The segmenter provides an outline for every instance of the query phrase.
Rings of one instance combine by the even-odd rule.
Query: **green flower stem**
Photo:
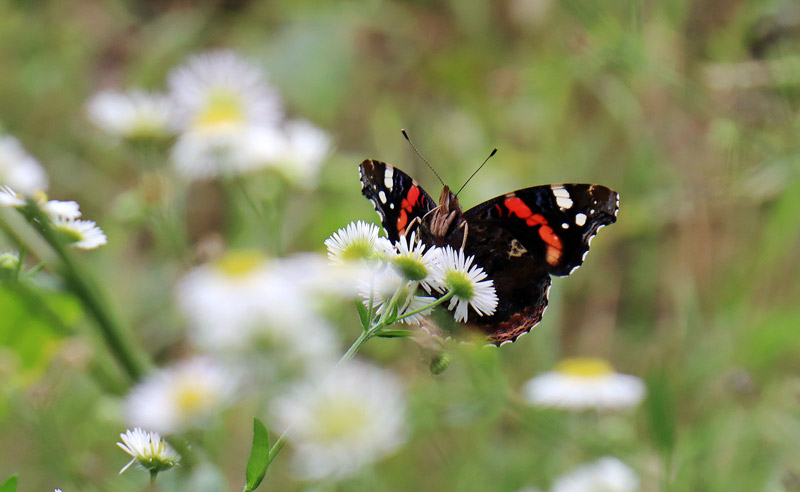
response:
[[[426,311],[443,303],[451,298],[456,293],[451,290],[441,297],[432,303],[426,306],[420,308],[416,310],[408,312],[396,318],[396,321],[399,321],[410,316]]]
[[[276,441],[271,448],[269,452],[267,462],[268,467],[285,445],[287,438],[287,432],[285,431]]]
[[[27,213],[37,220],[36,226],[42,236],[60,259],[60,265],[53,265],[61,274],[71,289],[78,297],[94,318],[101,334],[112,354],[117,360],[132,381],[138,381],[144,373],[144,365],[139,354],[133,347],[132,342],[126,337],[120,321],[110,308],[110,304],[99,291],[98,284],[87,269],[82,267],[73,257],[61,239],[50,226],[49,218],[39,210],[35,204],[30,204],[27,208]]]
[[[353,343],[337,364],[337,366],[341,365],[351,360],[355,355],[368,340],[374,336],[376,331],[374,326],[368,330],[364,330],[359,336]],[[380,324],[375,326],[381,326]]]

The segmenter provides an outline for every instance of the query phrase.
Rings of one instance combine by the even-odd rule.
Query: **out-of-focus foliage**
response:
[[[560,474],[610,454],[636,469],[643,490],[800,490],[800,227],[800,8],[790,0],[593,1],[589,0],[399,1],[276,1],[220,0],[208,2],[0,0],[0,129],[18,138],[49,172],[51,198],[73,200],[107,232],[108,246],[82,255],[135,339],[159,366],[187,355],[186,320],[176,312],[174,287],[180,278],[219,246],[257,249],[272,255],[324,250],[324,238],[353,219],[377,220],[371,205],[361,196],[356,165],[366,157],[384,160],[402,168],[438,197],[439,183],[399,134],[404,127],[447,184],[459,187],[495,145],[501,149],[459,197],[465,207],[517,188],[552,182],[595,182],[620,192],[619,222],[599,233],[582,268],[566,279],[555,279],[544,322],[516,343],[493,350],[455,346],[446,372],[431,376],[425,350],[403,340],[373,339],[363,354],[401,377],[408,391],[408,442],[390,457],[330,490],[515,491],[527,486],[548,489]],[[115,474],[130,459],[113,445],[126,426],[122,414],[125,380],[77,302],[45,271],[34,301],[14,287],[0,288],[0,478],[19,473],[19,490],[140,491],[147,481],[145,472]],[[274,175],[245,178],[256,199],[273,203],[281,214],[256,218],[245,201],[214,180],[172,189],[156,169],[169,167],[164,149],[112,145],[88,122],[84,103],[100,89],[163,89],[168,72],[194,52],[230,47],[254,62],[280,90],[289,116],[306,118],[330,133],[337,148],[321,169],[317,188],[290,187]],[[520,394],[524,382],[567,356],[608,358],[619,371],[643,377],[648,386],[647,400],[632,415],[572,415],[526,407]],[[197,484],[192,490],[240,490],[252,442],[252,417],[270,418],[254,397],[222,413],[211,429],[190,434],[200,452],[199,464],[180,466],[157,479],[164,491]],[[280,454],[266,475],[262,490],[323,490],[291,476],[288,457]],[[326,307],[339,322],[343,345],[356,338],[359,321],[351,302]]]

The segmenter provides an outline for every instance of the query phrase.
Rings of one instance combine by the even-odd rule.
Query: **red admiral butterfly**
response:
[[[474,255],[476,264],[484,269],[494,283],[499,302],[495,313],[490,316],[479,316],[471,310],[469,323],[487,335],[490,342],[497,344],[514,340],[534,327],[541,319],[547,304],[552,275],[566,276],[579,267],[588,251],[591,240],[601,227],[615,222],[619,203],[618,194],[607,187],[591,184],[552,184],[522,189],[494,198],[463,212],[456,196],[445,185],[438,204],[407,174],[383,162],[367,159],[359,167],[363,195],[372,201],[388,237],[394,243],[402,236],[414,231],[424,244],[464,249],[466,255]]]

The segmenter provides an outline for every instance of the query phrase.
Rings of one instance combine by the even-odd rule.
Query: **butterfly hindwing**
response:
[[[359,169],[362,186],[362,194],[370,200],[381,217],[382,224],[387,236],[393,243],[399,240],[400,236],[410,232],[410,228],[416,227],[417,219],[422,217],[436,206],[435,202],[422,188],[418,183],[405,173],[381,161],[366,159],[359,165]]]

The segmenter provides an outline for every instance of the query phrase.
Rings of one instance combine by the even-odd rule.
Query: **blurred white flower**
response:
[[[38,161],[26,152],[18,140],[10,136],[0,136],[0,185],[4,185],[15,189],[24,196],[31,196],[35,191],[45,190],[48,185],[48,178],[46,172]]]
[[[107,238],[103,231],[98,227],[94,221],[70,219],[58,216],[51,217],[52,225],[54,229],[63,233],[69,239],[72,246],[81,249],[94,249],[100,246],[107,244]]]
[[[405,401],[400,383],[391,375],[381,369],[359,362],[351,362],[338,368],[319,385],[310,383],[295,387],[293,391],[273,403],[273,410],[277,428],[287,431],[293,450],[292,465],[296,474],[305,479],[341,478],[354,474],[363,466],[381,459],[390,454],[406,440],[405,419]]]
[[[227,330],[230,335],[222,337],[212,343],[235,344],[246,338],[234,328],[245,323],[260,306],[270,301],[274,288],[269,260],[255,251],[237,251],[228,253],[214,262],[198,266],[186,274],[177,284],[176,291],[178,306],[193,326],[217,325],[221,331]]]
[[[436,298],[416,295],[420,283],[407,280],[402,277],[391,267],[377,272],[359,281],[359,292],[362,297],[364,305],[369,308],[371,302],[375,313],[380,315],[396,306],[398,316],[415,311],[433,303]],[[420,324],[425,311],[404,318],[400,321],[409,324]]]
[[[601,410],[620,410],[635,407],[641,402],[645,394],[645,385],[640,379],[634,376],[616,373],[608,362],[602,359],[584,358],[563,359],[553,371],[544,373],[529,380],[523,388],[524,395],[527,401],[534,405],[574,410],[596,409]]]
[[[147,432],[138,427],[133,430],[128,430],[120,435],[122,442],[117,442],[117,446],[131,456],[132,460],[119,471],[120,475],[124,472],[137,461],[144,468],[152,472],[159,472],[167,470],[171,468],[180,461],[180,455],[165,441],[161,437],[157,432]]]
[[[46,193],[40,189],[28,196],[31,198],[36,198],[36,205],[52,219],[60,218],[63,219],[75,219],[81,216],[78,202],[72,201],[68,201],[48,200]],[[0,186],[0,207],[24,207],[27,203],[25,197],[17,193],[8,186]]]
[[[299,259],[287,260],[269,260],[254,252],[232,252],[213,263],[197,267],[182,278],[177,285],[176,292],[179,307],[189,321],[190,335],[195,344],[208,352],[223,355],[260,352],[273,354],[273,361],[312,371],[321,366],[328,367],[335,362],[338,344],[330,327],[314,310],[317,293],[321,283],[305,275],[314,271],[294,268],[300,265]]]
[[[457,251],[449,246],[440,249],[438,256],[438,261],[434,269],[434,287],[440,292],[454,291],[454,295],[450,300],[448,307],[449,311],[455,309],[455,321],[463,322],[467,321],[469,306],[480,315],[493,314],[497,306],[498,300],[492,280],[487,279],[487,275],[481,267],[473,264],[474,256],[465,257],[463,249]]]
[[[151,93],[140,90],[133,90],[125,93],[113,91],[102,91],[95,94],[87,101],[86,110],[89,118],[97,127],[113,136],[128,139],[139,139],[150,138],[157,139],[171,136],[175,131],[175,119],[171,101],[165,95]]]
[[[369,260],[381,257],[385,257],[387,253],[391,253],[394,249],[388,239],[379,237],[379,228],[375,225],[360,220],[349,224],[344,228],[340,228],[324,241],[328,252],[328,257],[331,262],[340,264],[360,260]]]
[[[26,203],[25,199],[8,186],[0,185],[0,207],[20,207],[25,205]]]
[[[130,390],[125,400],[125,408],[126,420],[129,424],[151,429],[163,434],[171,434],[188,428],[202,425],[228,404],[237,390],[238,378],[228,369],[208,358],[197,357],[154,372]]]
[[[306,121],[300,120],[288,121],[284,126],[285,143],[280,150],[280,154],[275,157],[275,163],[281,172],[296,184],[306,187],[312,187],[316,184],[319,169],[332,150],[331,137],[323,130]]]
[[[175,105],[179,120],[185,130],[202,131],[208,135],[219,129],[256,125],[269,126],[277,124],[283,116],[281,99],[276,89],[266,83],[259,69],[240,57],[232,51],[220,50],[191,56],[185,64],[173,70],[169,75],[168,82],[171,97]]]
[[[173,148],[172,159],[178,171],[188,178],[201,179],[223,174],[236,174],[271,166],[284,150],[287,141],[277,128],[283,116],[282,105],[278,91],[266,83],[259,70],[231,51],[216,51],[193,56],[169,75],[170,96],[174,102],[180,124],[184,131]]]
[[[68,201],[48,200],[44,196],[38,200],[38,207],[52,218],[75,219],[81,216],[78,203],[74,201]]]
[[[172,149],[171,159],[178,172],[189,179],[202,179],[222,175],[236,175],[271,166],[283,147],[284,143],[278,130],[266,127],[254,126],[239,127],[222,127],[210,132],[198,130],[190,130],[180,135]],[[263,149],[257,153],[253,151],[254,146]]]
[[[552,488],[552,492],[634,492],[639,490],[639,480],[634,470],[615,457],[605,457],[593,463],[585,464],[562,476],[556,480]]]

